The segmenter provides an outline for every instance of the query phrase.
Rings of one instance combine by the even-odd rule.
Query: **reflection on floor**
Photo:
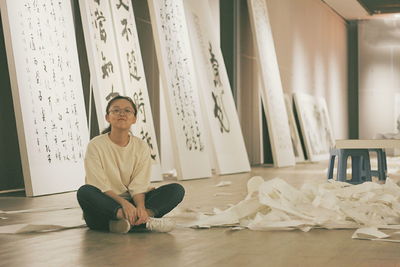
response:
[[[299,231],[284,231],[260,232],[247,230],[231,231],[225,228],[201,229],[178,228],[168,234],[152,233],[135,233],[122,235],[91,231],[86,228],[77,228],[68,230],[43,233],[17,234],[0,234],[0,266],[213,266],[392,266],[400,266],[399,244],[381,242],[354,240],[350,239],[354,230],[313,230],[307,233]],[[180,208],[208,212],[215,208],[223,209],[242,200],[246,195],[246,182],[251,176],[259,175],[266,179],[279,177],[299,188],[305,181],[325,181],[327,162],[299,164],[289,168],[253,167],[251,173],[246,173],[180,182],[186,189],[186,196]],[[27,223],[48,224],[56,222],[66,223],[80,220],[81,214],[75,196],[75,192],[32,198],[20,196],[0,195],[0,210],[8,211],[17,210],[51,208],[52,211],[10,214],[0,214],[0,226]],[[220,187],[214,186],[222,181],[232,181],[231,185]],[[398,173],[390,175],[395,179],[400,177]],[[395,168],[394,163],[389,161],[389,168]],[[155,183],[156,186],[170,182],[170,181]],[[69,206],[72,209],[61,209]]]

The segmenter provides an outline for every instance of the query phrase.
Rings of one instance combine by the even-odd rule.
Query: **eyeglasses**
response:
[[[108,113],[111,113],[115,115],[118,114],[118,115],[121,114],[125,114],[129,116],[132,115],[134,115],[134,111],[130,109],[113,109],[108,111],[110,112]]]

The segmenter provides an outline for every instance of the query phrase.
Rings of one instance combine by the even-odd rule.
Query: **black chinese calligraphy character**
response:
[[[220,78],[219,69],[219,65],[218,61],[215,56],[215,55],[212,50],[212,46],[210,42],[209,43],[209,47],[210,61],[212,66],[214,77],[214,86],[217,87],[222,85],[222,83]]]
[[[45,122],[46,120],[46,114],[44,109],[42,108],[41,107],[42,121]]]
[[[101,66],[102,72],[102,78],[105,79],[107,77],[109,77],[109,73],[112,72],[113,74],[114,70],[113,67],[113,63],[110,61],[107,62],[107,58],[104,55],[102,51],[101,53],[102,59],[104,64]]]
[[[131,79],[133,78],[138,81],[142,78],[138,75],[137,63],[137,60],[135,55],[135,51],[133,50],[130,51],[132,52],[126,53],[129,70],[130,78]]]
[[[226,114],[223,103],[222,98],[222,96],[218,96],[212,92],[212,96],[214,103],[214,117],[218,119],[220,125],[220,129],[221,133],[226,132],[230,132],[230,124],[228,116]],[[223,94],[223,90],[221,93]]]
[[[146,121],[145,105],[143,95],[141,89],[138,94],[136,91],[133,96],[133,100],[136,106],[138,111],[142,114],[142,122],[145,123],[146,123],[147,119]]]
[[[106,96],[106,100],[108,101],[115,97],[119,95],[119,94],[118,92],[114,92],[114,85],[112,85],[111,90],[111,92]]]
[[[123,1],[121,0],[118,1],[120,2],[116,4],[118,10],[119,9],[120,9],[121,6],[127,10],[128,11],[129,11],[129,7],[128,4],[123,3]]]
[[[97,10],[94,12],[95,16],[95,28],[99,30],[100,38],[105,44],[107,41],[107,33],[104,27],[104,23],[106,20],[106,18],[104,16],[102,11]]]
[[[125,36],[127,41],[129,41],[129,35],[132,35],[132,32],[130,28],[128,28],[128,22],[126,18],[122,20],[121,19],[121,23],[124,28],[123,29],[121,35],[122,33],[122,37],[124,37]]]
[[[140,133],[142,140],[146,141],[146,142],[149,146],[151,150],[151,154],[150,155],[153,160],[157,159],[156,158],[156,153],[154,152],[154,148],[152,142],[151,137],[147,131],[145,132],[146,131],[142,128]]]

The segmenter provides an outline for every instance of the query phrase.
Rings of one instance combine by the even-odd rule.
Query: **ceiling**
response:
[[[381,14],[397,13],[400,12],[400,0],[358,0],[359,3],[367,10],[370,15]]]
[[[321,0],[332,8],[336,12],[346,20],[356,20],[367,19],[382,18],[382,16],[391,16],[395,13],[400,13],[400,0]]]

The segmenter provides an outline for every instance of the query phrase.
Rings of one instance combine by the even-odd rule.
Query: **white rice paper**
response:
[[[385,184],[380,184],[369,182],[357,185],[352,185],[342,182],[332,181],[319,184],[306,183],[299,190],[281,179],[275,178],[265,182],[260,176],[251,178],[248,182],[248,194],[245,199],[225,210],[219,211],[213,215],[198,214],[196,221],[189,224],[190,227],[205,228],[227,226],[242,227],[254,230],[289,230],[298,229],[304,231],[308,231],[314,228],[339,229],[353,229],[357,228],[368,229],[377,229],[371,232],[371,236],[378,233],[378,229],[400,229],[400,187],[388,177]],[[378,239],[386,235],[373,236]]]

